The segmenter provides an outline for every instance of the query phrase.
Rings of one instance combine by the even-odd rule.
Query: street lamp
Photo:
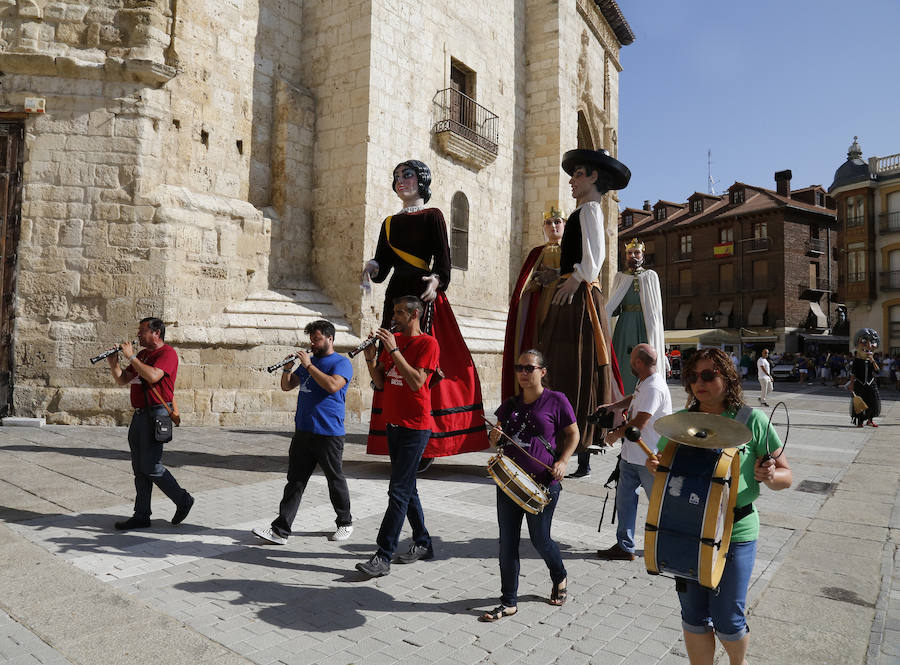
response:
[[[717,319],[723,314],[717,310],[712,312],[703,312],[702,316],[708,328],[715,327]]]

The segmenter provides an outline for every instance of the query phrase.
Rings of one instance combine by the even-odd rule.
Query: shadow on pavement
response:
[[[446,615],[472,613],[476,608],[494,603],[497,598],[467,599],[448,602],[418,602],[398,601],[388,593],[370,586],[337,587],[331,586],[301,586],[269,581],[229,579],[197,582],[184,582],[173,585],[177,589],[202,595],[238,594],[238,598],[227,601],[232,605],[264,605],[256,614],[258,619],[276,627],[311,632],[336,632],[363,626],[367,620],[364,611],[420,614],[424,612]]]

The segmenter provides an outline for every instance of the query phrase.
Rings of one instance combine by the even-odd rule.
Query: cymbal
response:
[[[747,426],[730,418],[714,414],[698,412],[682,412],[659,418],[654,424],[654,428],[658,434],[678,443],[706,449],[721,449],[738,447],[750,441],[753,433]]]

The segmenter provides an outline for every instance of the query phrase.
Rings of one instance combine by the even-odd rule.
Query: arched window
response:
[[[590,129],[586,118],[583,112],[579,110],[577,120],[578,120],[577,129],[577,148],[594,150],[594,143]]]
[[[457,191],[452,198],[451,206],[450,241],[451,267],[467,271],[468,265],[469,201],[463,192]]]

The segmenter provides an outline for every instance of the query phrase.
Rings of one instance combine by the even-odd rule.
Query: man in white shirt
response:
[[[633,426],[641,430],[641,439],[655,453],[659,436],[653,427],[657,419],[672,412],[671,396],[663,375],[656,371],[657,353],[650,345],[645,343],[634,346],[630,358],[631,371],[639,378],[634,393],[606,407],[610,410],[628,409],[626,423],[608,433],[605,439],[610,446],[624,436],[626,428]],[[598,551],[598,557],[607,560],[635,560],[634,534],[640,488],[643,487],[648,499],[652,491],[653,475],[645,466],[646,455],[637,443],[624,439],[622,445],[621,456],[619,462],[619,478],[616,491],[617,543],[608,549]]]
[[[769,406],[766,400],[767,395],[773,388],[773,379],[771,373],[771,367],[768,358],[769,350],[765,348],[760,352],[760,356],[757,361],[758,377],[761,389],[759,401],[764,406]]]

